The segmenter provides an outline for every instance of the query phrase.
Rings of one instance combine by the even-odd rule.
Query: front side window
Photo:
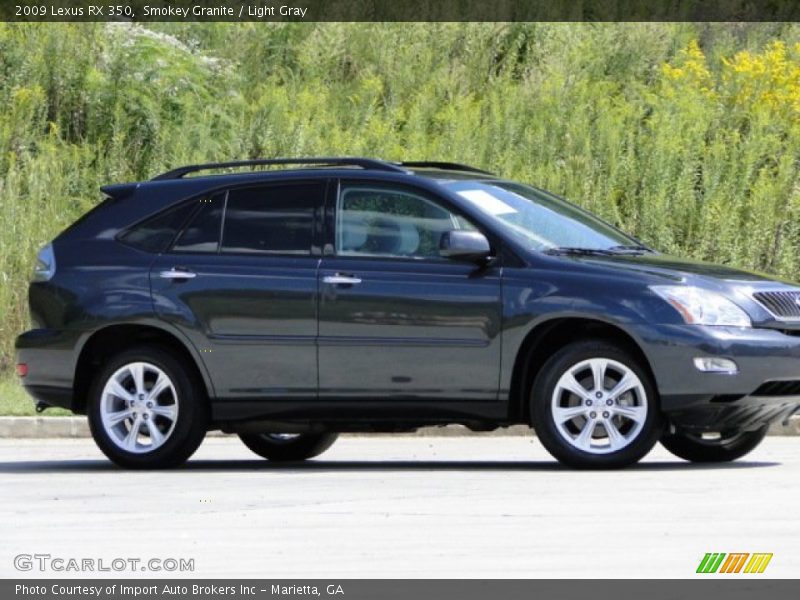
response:
[[[308,255],[312,252],[314,213],[323,196],[324,186],[319,183],[303,183],[243,188],[231,190],[227,201],[221,253],[247,253]]]
[[[460,229],[475,229],[470,223],[428,198],[414,192],[389,187],[366,184],[343,184],[337,201],[336,224],[336,254],[342,256],[393,257],[419,259],[439,258],[440,241],[444,232]]]

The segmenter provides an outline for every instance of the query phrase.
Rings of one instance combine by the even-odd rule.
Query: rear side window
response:
[[[322,198],[324,185],[315,183],[275,185],[234,189],[229,192],[226,208],[221,253],[246,253],[310,255],[313,238],[314,213]]]
[[[171,208],[145,220],[122,234],[119,239],[124,243],[146,252],[158,253],[163,252],[174,238],[195,207],[195,203],[184,203],[184,204]]]
[[[183,230],[173,246],[173,251],[180,252],[217,253],[219,246],[225,194],[218,194],[213,196],[199,199],[192,204],[200,203],[200,207]]]

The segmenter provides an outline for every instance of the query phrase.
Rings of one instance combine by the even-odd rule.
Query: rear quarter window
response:
[[[176,240],[172,248],[172,252],[187,253],[209,253],[213,254],[218,252],[221,232],[221,226],[225,205],[225,194],[221,193],[210,197],[201,198],[193,202],[200,207],[191,217]]]
[[[164,252],[181,229],[183,225],[197,206],[197,202],[189,202],[165,210],[137,224],[120,235],[118,239],[125,244],[146,252],[157,253]]]

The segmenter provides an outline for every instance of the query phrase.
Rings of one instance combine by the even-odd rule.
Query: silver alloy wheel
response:
[[[636,438],[644,426],[648,410],[646,394],[641,380],[630,368],[619,362],[603,358],[594,358],[579,362],[566,370],[556,384],[551,400],[552,416],[559,434],[570,444],[581,451],[593,454],[605,454],[618,451],[627,446]]]
[[[109,438],[120,448],[128,452],[139,454],[151,452],[162,446],[174,431],[178,416],[179,400],[174,384],[164,371],[155,365],[144,362],[134,362],[119,368],[107,381],[102,391],[100,406],[102,424]]]

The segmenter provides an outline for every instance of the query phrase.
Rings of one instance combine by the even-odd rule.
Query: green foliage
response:
[[[141,179],[182,163],[263,156],[364,155],[396,159],[436,159],[474,164],[561,193],[664,251],[800,278],[800,188],[798,181],[800,118],[791,105],[791,90],[761,89],[791,76],[798,54],[787,53],[788,67],[769,80],[758,78],[758,60],[767,61],[776,40],[791,50],[800,39],[800,28],[790,24],[451,24],[156,24],[0,24],[0,290],[0,372],[10,367],[14,335],[26,328],[26,283],[37,249],[100,199],[98,187],[105,183]],[[733,62],[751,72],[733,76]],[[750,62],[734,57],[747,50]]]

